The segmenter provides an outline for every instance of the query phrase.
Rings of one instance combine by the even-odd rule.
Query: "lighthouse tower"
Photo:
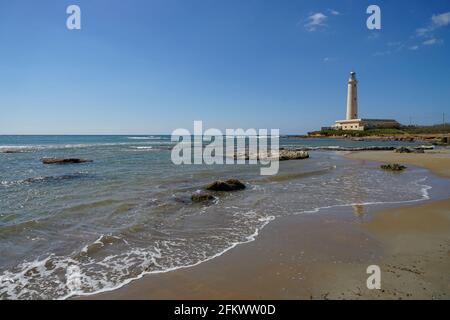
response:
[[[351,72],[350,77],[348,83],[348,87],[347,108],[347,115],[346,120],[351,120],[358,119],[358,101],[357,86],[358,82],[356,78],[356,74],[355,72]]]
[[[398,122],[392,119],[375,119],[359,118],[358,111],[358,93],[357,91],[358,83],[355,72],[351,72],[348,82],[347,114],[346,120],[338,120],[330,129],[341,130],[362,131],[367,129],[380,128],[397,128],[401,125]]]

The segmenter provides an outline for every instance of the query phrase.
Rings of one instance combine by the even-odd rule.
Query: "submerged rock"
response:
[[[380,167],[384,170],[391,171],[396,171],[396,172],[405,170],[408,167],[398,164],[389,164],[385,165],[383,165]]]
[[[191,198],[192,202],[204,202],[216,200],[214,199],[216,198],[212,195],[208,193],[203,192],[199,192],[192,195]]]
[[[297,160],[307,159],[310,157],[308,152],[307,151],[299,150],[281,150],[280,153],[279,159],[280,161]]]
[[[45,176],[29,178],[21,181],[22,182],[28,184],[34,183],[38,183],[55,182],[65,180],[72,180],[86,178],[91,178],[92,176],[88,174],[82,172],[78,172],[78,173],[63,175],[57,176]]]
[[[13,150],[7,149],[9,150],[3,150],[2,153],[11,154],[18,153],[22,153],[22,151],[18,150]]]
[[[217,181],[212,183],[206,187],[207,190],[212,191],[228,191],[226,192],[234,191],[243,190],[246,188],[245,184],[240,181],[236,179],[229,179],[231,180],[223,181]]]
[[[41,160],[43,164],[79,164],[83,163],[94,162],[91,160],[83,159],[79,158],[43,158]]]

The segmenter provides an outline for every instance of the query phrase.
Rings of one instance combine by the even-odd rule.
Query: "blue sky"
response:
[[[357,72],[360,83],[360,112],[363,117],[394,118],[404,123],[434,123],[442,121],[442,112],[450,113],[450,2],[446,0],[411,1],[403,0],[375,1],[353,0],[330,1],[244,0],[91,0],[87,1],[45,0],[0,0],[0,134],[143,134],[168,133],[177,128],[192,128],[194,120],[202,120],[207,128],[278,128],[285,134],[302,133],[328,125],[345,116],[346,84],[349,72],[353,69]],[[366,26],[366,8],[371,4],[379,4],[382,14],[382,30],[369,31]],[[82,29],[69,31],[66,27],[66,8],[72,4],[80,5],[82,15]]]

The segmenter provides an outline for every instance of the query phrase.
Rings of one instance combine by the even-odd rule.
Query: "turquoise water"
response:
[[[401,175],[380,171],[377,165],[365,162],[347,160],[331,150],[311,152],[311,160],[281,162],[280,173],[274,177],[261,177],[258,166],[239,165],[193,166],[174,166],[170,160],[170,151],[173,145],[169,136],[0,136],[0,299],[57,299],[114,289],[147,273],[168,271],[197,264],[221,254],[239,244],[252,241],[263,227],[275,218],[293,214],[311,213],[320,214],[320,209],[339,206],[416,201],[428,199],[432,184],[425,170],[413,168]],[[214,202],[206,204],[193,204],[189,200],[192,194],[214,180],[234,177],[243,180],[248,186],[246,191],[218,196]],[[324,139],[293,139],[281,138],[280,145],[294,147],[354,147],[403,145],[407,143],[332,140]],[[39,160],[44,157],[76,157],[92,159],[93,163],[59,166],[45,166]],[[17,153],[4,153],[4,151],[21,151]]]

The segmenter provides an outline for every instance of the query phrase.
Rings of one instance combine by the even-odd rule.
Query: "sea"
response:
[[[280,147],[312,148],[310,159],[282,162],[277,176],[261,176],[259,165],[173,165],[170,152],[175,144],[168,135],[147,135],[142,136],[0,136],[0,299],[64,299],[114,290],[147,274],[168,272],[181,268],[192,267],[219,256],[241,244],[255,240],[263,228],[275,219],[290,215],[313,214],[320,215],[323,210],[335,207],[361,207],[382,204],[401,204],[428,200],[433,187],[441,187],[427,170],[413,167],[401,174],[381,171],[377,163],[345,159],[339,147],[400,146],[417,145],[417,143],[385,141],[358,141],[327,139],[295,139],[281,136]],[[215,200],[204,203],[193,203],[190,199],[192,194],[201,190],[212,181],[236,178],[248,185],[245,191],[216,195]],[[90,163],[61,165],[45,165],[39,160],[46,157],[74,157],[94,160]]]

